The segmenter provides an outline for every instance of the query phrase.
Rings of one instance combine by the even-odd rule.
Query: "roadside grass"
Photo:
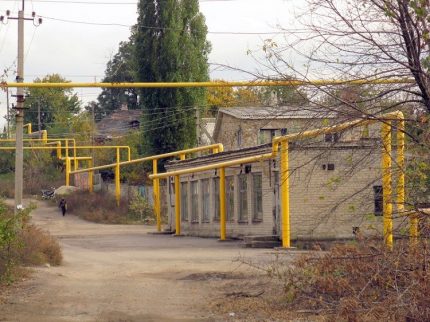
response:
[[[29,223],[30,213],[36,207],[33,205],[24,210],[20,211],[18,214],[14,214],[13,209],[0,200],[0,284],[10,284],[20,277],[25,270],[21,269],[24,267],[48,264],[55,266],[61,265],[62,259],[62,252],[58,241],[47,232]]]
[[[397,240],[393,250],[388,250],[381,240],[362,240],[355,243],[337,245],[325,252],[317,251],[298,256],[292,261],[283,261],[281,255],[269,265],[255,265],[251,263],[242,262],[266,275],[255,279],[250,278],[246,281],[233,281],[221,290],[226,295],[214,303],[213,310],[228,315],[230,311],[236,318],[248,321],[276,321],[280,320],[313,321],[430,321],[430,250],[428,238],[424,238],[412,247],[408,240]]]
[[[24,195],[32,195],[41,196],[41,189],[48,189],[52,187],[58,188],[59,186],[63,185],[64,179],[58,175],[49,177],[44,176],[40,175],[34,175],[29,179],[25,180],[26,184],[23,188]],[[0,190],[0,197],[7,198],[14,198],[14,173],[5,173],[0,175],[0,183],[1,181]]]
[[[133,196],[130,201],[122,199],[118,208],[115,198],[110,194],[105,192],[89,193],[86,191],[76,191],[65,196],[67,203],[67,212],[77,216],[85,220],[98,223],[113,224],[135,224],[140,223],[151,224],[155,223],[153,211],[146,201],[141,196]]]

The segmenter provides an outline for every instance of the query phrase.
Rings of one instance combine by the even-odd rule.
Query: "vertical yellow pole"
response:
[[[89,192],[93,192],[94,191],[94,187],[93,176],[94,175],[93,171],[89,171],[88,174],[88,180],[89,188]],[[88,161],[88,167],[91,168],[93,167],[93,161],[94,160],[90,159]]]
[[[181,207],[181,203],[180,192],[181,194],[180,187],[180,178],[177,174],[175,177],[175,219],[176,231],[175,235],[177,236],[181,235],[181,227],[180,222],[181,218],[180,217]]]
[[[65,156],[66,158],[69,157],[69,152],[68,154],[69,150],[68,143],[68,139],[66,139],[65,142]]]
[[[280,168],[280,174],[281,196],[281,203],[282,225],[282,247],[286,248],[290,248],[290,220],[289,197],[289,170],[288,141],[284,140],[281,143]]]
[[[131,161],[131,151],[130,147],[127,147],[128,151],[128,161]]]
[[[399,119],[397,123],[397,161],[398,169],[397,192],[397,210],[399,213],[404,211],[405,195],[405,161],[404,157],[405,141],[405,123],[404,119]]]
[[[61,142],[58,142],[57,145],[57,158],[60,159],[61,159],[62,155],[61,148]]]
[[[220,168],[219,170],[220,172],[219,191],[219,195],[220,201],[219,199],[220,223],[220,240],[225,240],[226,238],[226,203],[225,190],[226,192],[225,185],[225,168]]]
[[[116,150],[116,157],[115,176],[115,195],[117,206],[121,205],[120,204],[121,193],[120,186],[120,164],[119,166],[120,158],[120,151],[118,147]]]
[[[180,154],[180,160],[185,160],[185,154]]]
[[[41,142],[46,143],[48,142],[48,137],[47,130],[42,130],[42,137],[43,141]]]
[[[391,121],[386,121],[388,122],[382,124],[381,134],[383,146],[382,147],[382,176],[383,198],[383,228],[384,240],[385,244],[389,249],[393,248],[393,231],[392,210],[392,179],[391,168],[392,164],[391,155]]]
[[[76,155],[77,157],[76,141],[72,141],[74,142],[73,148],[74,164],[74,170],[77,170],[78,167],[77,162]]]
[[[157,231],[161,232],[161,211],[160,196],[159,179],[153,179],[153,191],[154,207],[154,211],[156,216],[157,226]],[[157,159],[153,159],[153,174],[157,174],[158,172],[158,166]]]
[[[70,185],[70,173],[71,169],[69,156],[65,158],[66,168],[66,175],[65,173],[66,177],[66,181],[65,185],[68,186]]]
[[[412,213],[410,216],[410,239],[410,246],[414,247],[415,246],[417,245],[419,235],[418,226],[418,217],[416,213]]]

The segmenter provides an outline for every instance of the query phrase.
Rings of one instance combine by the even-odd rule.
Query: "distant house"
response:
[[[110,115],[104,118],[96,124],[97,130],[97,140],[102,141],[124,136],[132,131],[139,130],[142,114],[142,110],[132,110],[122,109],[116,111]]]

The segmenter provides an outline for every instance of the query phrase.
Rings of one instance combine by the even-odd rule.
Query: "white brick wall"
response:
[[[290,218],[292,239],[353,238],[353,227],[359,227],[361,233],[377,233],[382,231],[382,216],[373,216],[374,204],[373,185],[380,185],[381,169],[380,148],[367,146],[363,147],[353,146],[349,147],[318,148],[310,147],[290,151]],[[248,178],[248,222],[238,222],[239,201],[238,194],[238,175],[245,172],[245,165],[226,169],[226,176],[235,176],[235,213],[233,221],[227,223],[227,237],[240,237],[246,235],[280,235],[279,226],[280,220],[274,216],[276,204],[275,191],[275,185],[278,161],[268,160],[263,162],[253,163]],[[201,203],[199,199],[198,206],[200,217],[199,223],[181,222],[181,231],[188,235],[219,237],[219,222],[214,220],[213,212],[209,223],[201,223]],[[251,177],[254,172],[262,172],[262,191],[263,219],[260,223],[252,220],[253,200],[252,182]],[[180,177],[182,182],[187,182],[204,178],[210,178],[210,209],[214,209],[213,179],[218,173],[214,170]],[[169,207],[171,227],[174,227],[174,207]],[[322,165],[332,163],[335,167],[334,171],[323,170]],[[191,195],[188,191],[188,204],[191,205]],[[234,152],[239,158],[241,152]],[[218,156],[217,163],[223,158]],[[197,165],[198,158],[193,164]],[[206,159],[203,163],[211,162]]]

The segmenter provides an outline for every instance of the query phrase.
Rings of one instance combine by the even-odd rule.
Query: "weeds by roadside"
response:
[[[139,223],[145,223],[150,224],[154,223],[154,217],[153,212],[146,200],[137,194],[131,198],[129,202],[125,200],[121,200],[121,206],[117,207],[115,198],[111,195],[107,193],[89,193],[85,191],[76,191],[66,196],[68,207],[68,212],[78,216],[82,219],[98,223],[116,224]]]
[[[62,253],[58,242],[46,232],[29,223],[30,213],[34,208],[34,205],[19,212],[18,214],[14,214],[12,209],[6,205],[3,201],[0,201],[0,284],[4,283],[8,284],[14,281],[21,266],[29,266],[46,264],[55,265],[60,265],[62,260]]]
[[[275,266],[269,271],[270,275],[281,281],[284,289],[285,299],[291,309],[304,313],[325,315],[337,319],[352,321],[373,321],[377,320],[392,321],[428,321],[430,317],[430,277],[429,273],[430,255],[428,244],[425,240],[414,248],[410,248],[408,243],[399,241],[393,251],[389,251],[381,244],[360,243],[356,245],[337,246],[322,256],[304,256],[295,261],[293,265],[287,267]]]

